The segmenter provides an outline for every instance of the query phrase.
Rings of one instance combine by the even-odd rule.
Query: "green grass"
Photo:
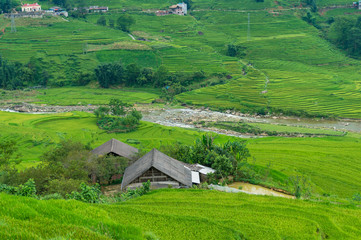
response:
[[[67,139],[71,139],[75,141],[79,141],[85,144],[91,142],[91,146],[94,148],[113,138],[126,142],[128,140],[137,140],[142,143],[133,145],[138,148],[143,148],[147,150],[164,145],[170,144],[178,141],[183,143],[190,144],[201,136],[201,132],[194,130],[189,130],[178,128],[166,127],[147,122],[141,122],[137,131],[128,133],[113,133],[109,134],[105,131],[98,128],[96,124],[96,119],[94,115],[90,113],[80,112],[38,115],[14,113],[0,112],[1,124],[0,122],[1,136],[3,137],[16,140],[18,144],[19,150],[22,154],[21,159],[25,167],[33,164],[37,162],[42,154],[48,149],[55,146],[60,140]],[[225,136],[220,136],[217,142],[223,142],[229,139]]]
[[[235,41],[247,48],[245,58],[238,62],[238,69],[248,63],[252,63],[247,75],[236,79],[224,85],[208,87],[181,94],[177,98],[182,101],[191,104],[211,106],[219,108],[232,108],[245,111],[250,108],[270,107],[274,109],[281,109],[285,111],[303,111],[313,114],[333,115],[343,117],[360,118],[361,114],[358,102],[361,96],[357,67],[360,62],[346,57],[325,40],[317,36],[317,30],[291,14],[284,13],[278,16],[263,12],[251,14],[252,23],[251,28],[252,40],[247,42],[247,13],[243,13],[197,12],[195,16],[205,30],[205,34],[211,41],[204,39],[203,43],[221,51],[225,43]],[[198,37],[194,37],[196,41],[203,41]],[[269,81],[266,89],[265,84],[268,77]]]
[[[122,101],[133,104],[136,103],[151,103],[155,99],[159,98],[159,91],[151,88],[147,89],[138,88],[104,89],[93,88],[77,87],[65,87],[61,88],[54,88],[42,90],[37,91],[40,93],[36,96],[40,103],[44,103],[52,105],[86,105],[90,104],[94,105],[103,104],[108,104],[110,99],[115,98],[121,99]]]
[[[325,193],[338,196],[342,198],[350,197],[361,189],[360,162],[361,157],[361,138],[359,134],[351,134],[341,137],[301,138],[289,138],[273,137],[248,140],[248,146],[254,159],[249,161],[266,168],[271,163],[271,168],[287,176],[303,175],[309,177],[314,186],[314,193],[319,194]],[[204,133],[203,132],[171,127],[166,127],[147,122],[141,122],[138,130],[130,133],[107,133],[96,126],[96,118],[90,113],[79,112],[45,115],[37,115],[0,112],[0,131],[2,137],[17,140],[22,162],[21,168],[32,166],[38,162],[44,152],[53,147],[62,139],[70,139],[90,144],[94,148],[113,138],[126,142],[138,148],[148,150],[177,142],[191,144]],[[223,143],[229,140],[234,141],[236,138],[223,135],[218,135],[215,143]],[[267,128],[276,128],[283,127],[271,125]],[[138,140],[141,144],[134,144],[134,140]]]
[[[239,11],[194,11],[191,16],[178,16],[174,15],[159,17],[137,12],[130,12],[137,22],[131,26],[131,32],[136,37],[145,38],[151,41],[132,41],[127,34],[117,30],[95,24],[100,15],[88,15],[86,21],[72,20],[68,22],[54,18],[24,21],[18,20],[18,32],[13,34],[8,31],[0,40],[0,51],[5,57],[23,62],[29,61],[30,56],[35,56],[54,78],[50,85],[60,86],[70,83],[78,72],[90,72],[97,64],[121,60],[125,65],[135,62],[143,66],[156,68],[162,64],[172,72],[192,72],[201,70],[209,74],[224,72],[234,77],[227,84],[203,88],[181,94],[176,98],[184,103],[219,108],[231,108],[246,112],[256,112],[260,109],[268,108],[290,114],[304,111],[311,115],[336,116],[351,118],[361,118],[361,111],[358,106],[361,95],[361,85],[358,68],[360,61],[351,59],[346,56],[319,35],[318,30],[300,19],[296,10],[282,11],[280,15],[264,10],[251,12],[251,39],[247,42],[248,22],[248,13]],[[226,46],[230,43],[238,43],[246,48],[245,57],[241,59],[225,56]],[[253,8],[251,4],[273,6],[275,2],[237,4],[233,1],[210,1],[208,7],[215,4],[226,9],[232,6]],[[324,17],[343,14],[345,10],[330,10]],[[104,14],[107,19],[117,19],[120,13]],[[195,8],[201,9],[205,1],[194,1]],[[83,54],[84,43],[88,43],[89,54]],[[279,1],[282,6],[292,5],[292,2]],[[242,68],[248,68],[247,75],[243,75]],[[28,51],[23,51],[23,45],[28,45]],[[132,1],[129,5],[139,3]],[[268,78],[270,82],[265,86]]]
[[[108,104],[110,99],[115,98],[121,99],[124,102],[132,104],[149,104],[154,100],[159,98],[160,90],[152,88],[124,88],[106,89],[86,87],[64,87],[60,88],[53,88],[36,90],[22,91],[8,91],[4,90],[0,92],[0,104],[21,104],[25,102],[30,103],[67,106],[72,105],[81,105],[85,106],[90,104],[93,105],[99,105]]]
[[[361,189],[361,176],[357,173],[361,170],[360,165],[361,154],[360,156],[361,140],[359,134],[358,137],[338,137],[316,138],[277,138],[277,137],[249,140],[249,147],[252,154],[256,161],[256,164],[265,166],[271,163],[271,168],[282,172],[287,175],[303,175],[310,178],[311,182],[315,183],[314,192],[323,193],[345,197],[350,197]]]
[[[41,201],[29,198],[0,194],[0,236],[4,238],[19,239],[23,238],[30,239],[50,238],[55,239],[140,239],[147,232],[151,232],[161,239],[325,239],[358,239],[361,233],[359,227],[361,223],[361,210],[330,204],[316,203],[299,200],[262,196],[255,196],[243,194],[224,193],[215,191],[195,190],[179,190],[165,189],[152,192],[136,199],[113,205],[105,205],[87,204],[79,202],[59,200]]]

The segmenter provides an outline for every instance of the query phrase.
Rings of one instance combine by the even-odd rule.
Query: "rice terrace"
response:
[[[0,239],[198,239],[361,239],[361,1],[335,0],[101,0],[42,0],[36,1],[0,0]]]

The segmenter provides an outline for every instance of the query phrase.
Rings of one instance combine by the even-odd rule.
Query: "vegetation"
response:
[[[203,135],[202,138],[196,140],[194,144],[190,146],[184,145],[179,144],[166,147],[167,151],[169,155],[181,161],[188,163],[198,163],[207,166],[211,167],[216,170],[216,177],[226,179],[230,175],[234,175],[236,179],[239,174],[243,174],[238,170],[247,160],[250,156],[248,148],[246,146],[244,141],[236,141],[232,142],[228,141],[222,145],[214,145],[214,137],[211,135]]]
[[[361,20],[356,9],[345,8],[329,9],[330,4],[351,4],[347,0],[243,0],[186,0],[190,13],[186,16],[155,16],[154,11],[179,2],[172,0],[125,0],[111,1],[45,0],[41,2],[44,9],[55,4],[70,10],[70,18],[45,17],[41,19],[15,19],[17,33],[11,33],[10,18],[0,18],[0,101],[4,104],[31,103],[55,105],[84,105],[80,109],[92,111],[92,105],[102,105],[94,113],[80,112],[35,115],[0,112],[0,239],[264,239],[358,239],[360,235],[361,135],[357,133],[259,123],[203,122],[202,126],[273,137],[251,138],[246,142],[224,135],[206,135],[198,130],[167,127],[141,121],[142,115],[130,106],[167,101],[176,104],[195,105],[222,111],[231,110],[260,115],[270,114],[325,118],[361,118],[360,101],[360,54]],[[114,183],[114,174],[121,175],[129,163],[127,159],[109,156],[98,157],[89,155],[89,151],[114,137],[146,152],[155,147],[175,158],[188,163],[199,163],[216,169],[216,173],[209,175],[209,182],[223,184],[233,181],[242,181],[285,190],[304,200],[296,200],[190,189],[167,189],[149,192],[149,182],[137,189],[113,196],[103,196],[99,185]],[[84,8],[89,5],[109,5],[110,13],[88,14]],[[8,12],[20,6],[18,1],[0,0],[0,11]]]
[[[346,50],[350,55],[357,56],[361,56],[361,44],[360,40],[361,36],[361,17],[358,17],[356,20],[344,17],[338,17],[332,24],[329,33],[329,37],[336,45],[342,49]]]
[[[128,14],[124,14],[119,16],[116,22],[118,28],[125,32],[129,32],[130,30],[130,26],[134,24],[135,23],[135,19],[130,15]]]
[[[198,123],[205,127],[214,127],[220,129],[224,129],[246,134],[256,135],[279,136],[288,136],[292,137],[301,136],[308,136],[312,137],[319,136],[341,136],[347,134],[341,131],[336,131],[325,129],[314,129],[303,127],[298,127],[288,126],[282,125],[257,123],[235,122],[225,122],[221,121],[219,122],[202,122]]]
[[[115,205],[107,205],[89,204],[76,201],[53,200],[43,201],[30,198],[0,194],[2,204],[0,208],[0,217],[2,224],[1,238],[63,238],[81,239],[85,237],[90,239],[153,239],[145,236],[150,235],[157,239],[185,239],[191,236],[195,239],[235,239],[239,238],[254,239],[269,239],[292,238],[301,239],[308,238],[353,239],[357,239],[360,234],[359,226],[361,222],[360,210],[338,205],[254,195],[222,193],[217,191],[164,189],[152,192],[141,197]]]
[[[95,114],[98,119],[97,124],[100,128],[106,130],[110,132],[127,132],[136,130],[139,125],[140,121],[142,118],[142,113],[134,109],[129,109],[130,105],[127,104],[118,99],[111,99],[109,103],[109,107],[100,107],[94,111]]]
[[[86,15],[86,20],[77,20],[71,19],[67,22],[54,18],[24,20],[16,19],[18,33],[11,34],[8,27],[0,41],[4,47],[1,51],[3,56],[10,61],[27,63],[32,55],[49,74],[48,86],[55,86],[86,84],[89,80],[79,81],[78,72],[90,76],[98,65],[121,61],[124,69],[130,65],[135,70],[143,68],[153,68],[155,73],[160,66],[164,66],[173,76],[175,72],[189,73],[204,72],[207,79],[185,86],[179,81],[172,82],[168,89],[163,89],[162,97],[171,100],[175,99],[184,103],[205,106],[211,106],[216,109],[233,109],[245,112],[260,114],[280,114],[287,115],[331,117],[336,116],[358,118],[360,113],[357,107],[359,77],[357,73],[358,60],[349,59],[326,40],[320,37],[320,29],[328,29],[330,24],[326,23],[330,18],[345,13],[338,10],[327,10],[324,17],[310,10],[311,17],[320,28],[316,28],[301,19],[308,12],[303,10],[281,11],[271,13],[262,10],[251,13],[251,36],[248,42],[248,13],[230,11],[226,14],[216,9],[229,9],[233,7],[240,9],[262,9],[275,5],[273,1],[258,2],[249,0],[244,4],[236,4],[232,1],[197,1],[192,4],[193,9],[211,9],[211,11],[203,11],[191,12],[192,16],[177,16],[173,15],[161,17],[138,12],[126,12],[136,20],[130,27],[130,32],[138,40],[134,41],[125,33],[114,28],[90,24],[96,23],[101,16],[114,22],[125,13],[98,14]],[[137,1],[138,5],[145,9],[162,5],[165,9],[169,3],[154,1],[147,3]],[[297,5],[300,1],[277,1],[281,7]],[[321,1],[316,3],[319,8],[328,4],[340,3],[343,1]],[[136,2],[120,2],[117,6],[133,8]],[[222,74],[230,79],[229,81],[213,79],[213,74]],[[232,53],[227,55],[227,50],[237,50],[240,45],[241,49],[237,57]],[[28,51],[22,51],[23,42],[29,44]],[[10,20],[2,20],[5,28]],[[96,80],[96,76],[84,79]],[[143,83],[144,77],[138,79]],[[22,39],[21,43],[15,39]],[[38,51],[39,47],[45,51]]]
[[[293,138],[271,137],[247,140],[247,146],[252,157],[248,160],[248,164],[259,166],[251,170],[263,177],[267,175],[268,168],[275,171],[269,177],[267,181],[275,183],[286,183],[289,176],[304,176],[310,180],[313,185],[313,195],[324,194],[343,198],[352,197],[361,187],[358,163],[360,158],[360,135],[349,132],[346,136],[314,138]],[[44,152],[49,150],[56,146],[61,140],[68,139],[81,142],[85,145],[90,145],[92,149],[99,146],[110,139],[115,138],[146,151],[166,145],[175,145],[179,142],[185,145],[193,145],[195,140],[201,137],[203,133],[198,131],[162,126],[141,121],[137,130],[129,133],[108,133],[104,130],[99,129],[96,124],[97,120],[93,114],[79,112],[47,115],[34,115],[0,112],[0,127],[2,136],[9,140],[16,141],[17,152],[22,154],[20,164],[16,166],[19,170],[37,165]],[[221,135],[217,135],[213,142],[217,145],[223,145],[229,140],[234,142],[237,138]],[[286,189],[288,185],[279,186]]]

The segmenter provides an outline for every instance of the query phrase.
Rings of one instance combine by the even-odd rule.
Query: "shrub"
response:
[[[18,195],[30,197],[35,197],[36,195],[36,186],[34,181],[31,177],[24,185],[20,185],[18,191]]]
[[[361,193],[355,193],[352,198],[352,200],[356,201],[361,202]]]
[[[52,193],[54,194],[49,194],[42,197],[41,196],[41,200],[45,200],[58,199],[63,199],[62,195],[61,195],[57,193]]]
[[[84,202],[89,203],[99,203],[100,201],[100,197],[101,193],[100,189],[100,185],[98,184],[91,186],[86,185],[85,183],[81,183],[80,188],[80,192],[74,191],[70,194],[67,195],[68,200],[69,199],[73,199]]]
[[[0,184],[0,192],[4,192],[5,193],[14,195],[18,192],[18,188],[17,187],[9,186],[5,184]]]

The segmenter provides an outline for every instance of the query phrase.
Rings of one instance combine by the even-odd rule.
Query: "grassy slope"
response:
[[[358,105],[360,94],[359,88],[360,84],[359,78],[358,61],[349,59],[342,55],[327,42],[319,37],[315,29],[291,14],[272,15],[267,13],[252,13],[251,41],[247,41],[247,13],[229,13],[225,14],[216,12],[207,13],[199,12],[194,15],[210,33],[205,32],[212,41],[207,43],[220,50],[225,43],[234,41],[239,43],[247,48],[247,58],[241,62],[253,64],[247,76],[232,81],[226,85],[209,87],[182,94],[177,98],[189,103],[212,106],[244,109],[249,106],[256,107],[264,107],[268,106],[288,110],[302,110],[312,113],[318,113],[338,115],[345,117],[360,117],[361,111]],[[266,88],[265,84],[268,76],[269,82]],[[222,42],[221,38],[228,40]],[[260,93],[267,90],[265,94]],[[243,67],[239,63],[239,68]]]
[[[202,134],[199,131],[160,126],[160,125],[147,122],[142,122],[137,131],[128,133],[116,133],[108,134],[104,131],[99,129],[96,124],[96,119],[93,114],[81,112],[45,115],[17,114],[4,112],[0,112],[1,124],[0,122],[1,136],[18,140],[20,151],[23,152],[22,160],[26,162],[32,162],[38,160],[41,154],[47,149],[63,139],[71,139],[75,141],[80,141],[84,143],[92,142],[92,147],[96,147],[109,140],[115,138],[125,142],[129,139],[141,141],[141,145],[135,145],[135,147],[142,148],[149,150],[155,147],[177,141],[190,144]],[[218,140],[220,143],[226,141],[227,137],[221,136]]]
[[[198,190],[173,190],[166,189],[156,191],[139,198],[115,205],[93,205],[72,201],[57,200],[41,201],[29,198],[19,197],[0,194],[0,237],[5,238],[18,239],[25,238],[29,239],[52,238],[61,239],[65,238],[78,239],[90,238],[95,239],[139,239],[143,232],[152,232],[161,239],[239,239],[241,235],[249,239],[357,239],[360,235],[361,213],[360,209],[350,209],[339,206],[273,197],[247,195]]]
[[[316,184],[315,191],[320,193],[335,194],[339,196],[346,196],[350,197],[355,193],[360,191],[361,185],[361,176],[358,174],[361,169],[360,164],[361,154],[360,156],[361,140],[359,135],[357,138],[345,137],[309,138],[266,138],[254,140],[250,140],[249,148],[256,160],[256,164],[264,165],[271,164],[271,168],[282,172],[288,175],[303,175],[309,177],[312,182]]]
[[[361,189],[360,163],[361,155],[359,150],[361,146],[361,136],[354,134],[349,134],[344,137],[302,138],[282,138],[274,137],[248,140],[248,145],[256,164],[265,167],[270,163],[272,168],[289,176],[302,175],[310,178],[311,182],[315,184],[314,192],[320,194],[325,193],[339,196],[343,198],[350,197]],[[96,120],[92,114],[79,112],[49,115],[35,115],[0,112],[0,126],[1,136],[17,140],[20,152],[23,154],[21,167],[27,167],[36,164],[42,153],[63,139],[71,139],[85,143],[90,143],[94,148],[111,139],[115,138],[125,142],[129,141],[131,145],[147,150],[179,141],[186,144],[191,144],[202,135],[202,132],[178,128],[166,127],[146,122],[142,122],[137,131],[129,133],[116,133],[108,134],[104,131],[97,129]],[[216,139],[216,143],[223,143],[228,140],[232,140],[236,138],[219,135]],[[132,144],[136,139],[141,144]]]
[[[17,103],[15,104],[27,103],[31,103],[66,106],[71,105],[89,105],[87,104],[97,105],[108,104],[110,99],[115,98],[121,99],[124,102],[135,104],[139,103],[144,104],[148,104],[159,97],[160,90],[152,88],[130,88],[106,89],[87,87],[63,87],[61,88],[55,88],[35,90],[23,91],[18,90],[14,91],[2,91],[0,97],[0,104]]]
[[[44,103],[54,105],[73,105],[80,104],[84,105],[91,104],[108,104],[110,99],[114,98],[118,98],[125,102],[134,104],[135,103],[151,103],[155,99],[159,97],[159,91],[155,89],[128,88],[116,89],[98,89],[81,87],[63,88],[56,88],[44,90],[40,90],[37,98],[40,103]]]
[[[75,20],[67,22],[54,18],[28,21],[18,20],[18,31],[15,35],[8,32],[1,39],[1,53],[10,59],[25,62],[32,56],[36,56],[55,78],[56,86],[68,82],[80,70],[84,72],[89,71],[98,63],[120,60],[126,64],[136,62],[144,66],[157,67],[164,64],[170,71],[197,71],[202,70],[208,73],[227,72],[234,77],[228,84],[204,88],[182,94],[177,98],[186,103],[211,106],[221,108],[233,108],[245,111],[250,109],[270,107],[293,111],[303,110],[315,114],[334,115],[357,118],[361,118],[361,111],[357,102],[361,98],[358,61],[347,58],[326,41],[319,37],[316,29],[298,18],[293,11],[285,11],[278,15],[267,11],[251,12],[251,41],[247,41],[247,32],[248,14],[244,12],[201,11],[192,13],[193,16],[169,16],[159,17],[133,13],[136,23],[131,29],[133,35],[150,39],[152,42],[132,41],[129,36],[121,31],[95,25],[99,15],[88,15],[87,22]],[[245,58],[241,60],[224,55],[227,43],[239,43],[247,48]],[[251,62],[253,67],[248,67],[248,76],[243,76],[241,69]],[[105,15],[107,19],[119,17],[116,12],[111,15]],[[88,54],[83,54],[84,43],[88,44]],[[31,49],[23,51],[24,43]],[[228,4],[222,0],[216,4]],[[266,89],[265,84],[268,77],[269,81]]]

